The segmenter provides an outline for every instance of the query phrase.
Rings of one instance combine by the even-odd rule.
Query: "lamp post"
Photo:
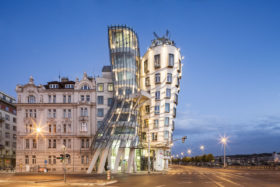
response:
[[[226,166],[226,146],[228,139],[228,138],[224,136],[225,137],[221,137],[220,141],[223,145],[224,149],[224,169]]]

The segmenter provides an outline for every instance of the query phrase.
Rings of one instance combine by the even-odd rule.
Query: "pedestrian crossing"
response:
[[[160,173],[158,174],[167,175],[206,175],[221,174],[218,172],[195,172],[187,171],[189,172],[184,172],[168,173]],[[262,175],[262,173],[258,173],[246,172],[240,172],[236,173],[222,173],[224,174],[239,175]],[[270,173],[265,173],[265,175],[280,175],[280,173],[278,172],[274,172]]]

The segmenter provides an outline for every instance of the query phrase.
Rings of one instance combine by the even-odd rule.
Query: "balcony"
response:
[[[90,117],[87,116],[79,116],[79,121],[83,121],[82,122],[90,120],[88,118]]]

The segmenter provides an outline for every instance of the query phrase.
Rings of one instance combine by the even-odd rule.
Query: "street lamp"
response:
[[[220,143],[222,143],[224,148],[224,169],[226,166],[226,146],[228,139],[229,138],[225,136],[220,138]]]
[[[187,152],[190,156],[192,151],[191,150],[191,149],[188,149]]]
[[[40,133],[41,132],[41,128],[39,127],[37,127],[36,130],[37,133]]]

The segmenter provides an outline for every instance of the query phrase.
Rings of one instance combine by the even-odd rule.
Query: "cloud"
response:
[[[280,115],[263,116],[253,119],[245,121],[239,120],[232,120],[213,115],[206,115],[192,112],[188,106],[186,111],[178,113],[177,118],[175,121],[175,125],[174,138],[179,138],[186,135],[188,138],[185,144],[178,142],[175,143],[173,150],[175,153],[188,150],[186,148],[192,148],[194,154],[201,154],[199,147],[201,144],[205,145],[207,152],[217,155],[221,155],[222,153],[221,145],[218,144],[220,137],[225,134],[229,137],[228,154],[241,154],[256,153],[267,152],[280,151]]]

